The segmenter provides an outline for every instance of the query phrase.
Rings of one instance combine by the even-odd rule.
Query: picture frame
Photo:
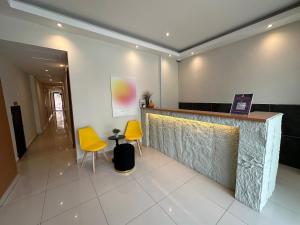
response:
[[[236,94],[234,97],[233,102],[231,106],[230,113],[233,114],[238,114],[249,115],[249,114],[251,110],[253,95],[254,94]]]

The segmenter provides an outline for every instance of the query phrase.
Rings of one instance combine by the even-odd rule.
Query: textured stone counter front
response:
[[[150,146],[194,169],[223,185],[230,188],[235,189],[235,198],[244,204],[259,211],[261,210],[274,191],[278,166],[281,132],[281,126],[282,114],[278,114],[274,113],[262,120],[252,120],[227,116],[222,116],[205,114],[176,110],[150,109],[142,109],[142,123],[144,134],[143,141],[144,145]]]

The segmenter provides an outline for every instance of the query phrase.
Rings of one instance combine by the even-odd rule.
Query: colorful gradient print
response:
[[[128,80],[122,79],[114,79],[112,83],[112,96],[114,101],[118,104],[122,106],[128,106],[132,104],[135,101],[136,97],[136,88],[134,84]]]

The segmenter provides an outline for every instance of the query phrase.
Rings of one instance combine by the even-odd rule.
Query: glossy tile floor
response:
[[[71,147],[69,138],[60,113],[58,113],[47,130],[37,138],[24,157],[18,164],[20,176],[18,181],[5,203],[0,209],[0,225],[67,225],[71,224],[84,225],[118,225],[122,224],[135,225],[149,224],[168,225],[246,225],[293,225],[300,224],[300,171],[280,165],[276,190],[272,198],[260,214],[234,200],[233,193],[207,178],[180,164],[153,149],[143,147],[144,154],[142,159],[136,154],[136,167],[134,172],[127,176],[122,175],[115,172],[111,163],[104,160],[101,155],[97,160],[95,176],[91,171],[91,161],[87,162],[85,167],[81,169],[76,166],[74,151]]]

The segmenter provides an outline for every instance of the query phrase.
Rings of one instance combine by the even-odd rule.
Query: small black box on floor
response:
[[[114,149],[114,166],[117,171],[124,172],[128,172],[134,168],[135,164],[135,157],[134,146],[130,144],[126,143],[125,144],[121,144],[116,146]]]

